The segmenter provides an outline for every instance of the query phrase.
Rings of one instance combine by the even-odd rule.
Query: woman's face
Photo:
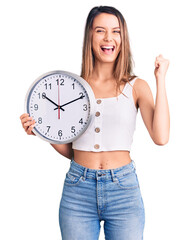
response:
[[[120,51],[121,43],[120,29],[119,22],[116,16],[111,14],[103,13],[102,13],[95,17],[95,18],[93,22],[92,31],[92,47],[96,62],[97,61],[110,63],[115,61]]]

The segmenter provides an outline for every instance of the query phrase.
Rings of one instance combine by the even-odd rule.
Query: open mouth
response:
[[[111,45],[113,46],[101,46],[101,50],[105,53],[110,54],[114,52],[115,48],[115,46]]]

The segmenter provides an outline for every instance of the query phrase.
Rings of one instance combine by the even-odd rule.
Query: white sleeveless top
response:
[[[72,142],[72,148],[77,150],[99,152],[104,151],[108,151],[125,150],[130,151],[133,139],[133,135],[136,127],[136,121],[137,109],[134,102],[132,91],[132,87],[135,81],[139,77],[135,77],[130,83],[126,83],[122,92],[118,97],[104,98],[100,98],[96,99],[96,107],[95,116],[91,122],[87,129],[79,138]],[[123,92],[126,96],[122,95]]]

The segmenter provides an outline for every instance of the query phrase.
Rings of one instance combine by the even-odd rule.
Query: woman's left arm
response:
[[[157,92],[156,95],[155,106],[154,103],[152,93],[147,83],[143,80],[138,84],[137,91],[137,102],[139,106],[141,113],[142,117],[152,139],[155,143],[159,145],[163,145],[167,143],[169,139],[170,125],[170,120],[169,109],[166,92],[165,83],[165,77],[169,64],[169,60],[165,59],[160,54],[155,61],[155,68],[154,72],[156,79]]]

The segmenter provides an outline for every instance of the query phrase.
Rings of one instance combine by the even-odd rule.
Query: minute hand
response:
[[[61,108],[67,105],[80,99],[84,99],[82,98],[86,96],[83,95],[82,96],[73,100],[62,105],[59,107]],[[58,109],[58,107],[54,109],[54,110]]]

